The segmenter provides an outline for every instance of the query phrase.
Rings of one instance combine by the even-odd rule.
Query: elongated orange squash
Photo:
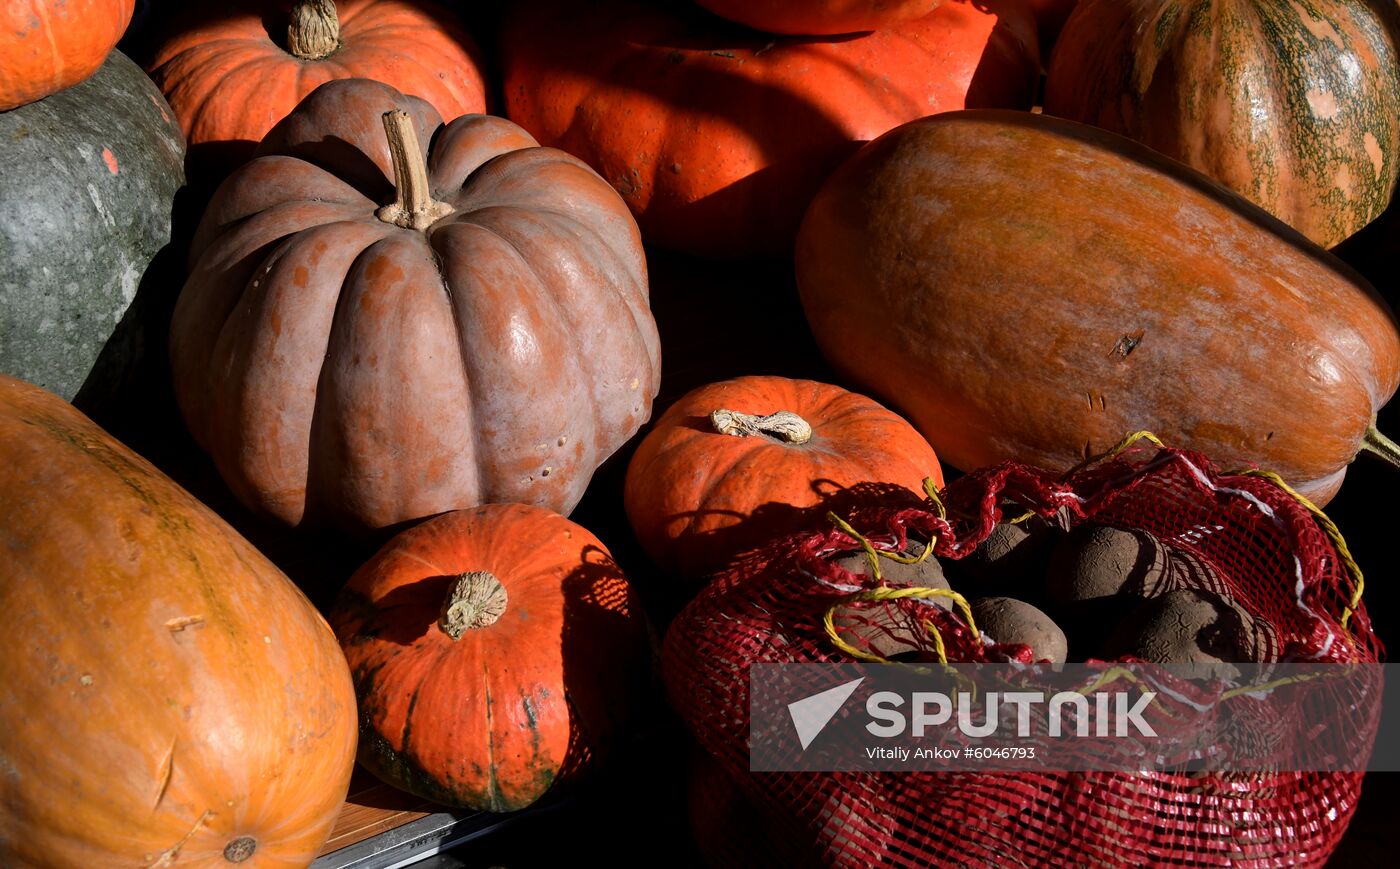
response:
[[[1145,429],[1230,465],[1252,461],[1275,471],[1315,500],[1330,499],[1364,442],[1395,454],[1371,427],[1376,412],[1395,392],[1400,374],[1400,337],[1391,311],[1360,276],[1271,216],[1201,175],[1122,137],[1069,121],[1025,113],[969,111],[939,115],[897,128],[864,148],[827,182],[806,215],[796,250],[797,277],[806,313],[823,352],[839,371],[910,418],[946,463],[965,470],[1009,459],[1062,470],[1111,447],[1128,432]]]
[[[356,749],[356,709],[349,671],[327,624],[287,577],[209,509],[58,397],[31,385],[0,375],[0,610],[6,618],[0,649],[0,866],[147,867],[218,866],[292,867],[309,865],[330,833],[346,793]]]

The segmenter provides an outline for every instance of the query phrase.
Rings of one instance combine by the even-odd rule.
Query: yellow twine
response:
[[[866,590],[849,595],[833,604],[824,612],[823,623],[826,634],[835,647],[852,657],[871,663],[889,663],[888,659],[859,649],[841,638],[834,624],[834,614],[840,607],[858,602],[885,602],[911,598],[926,599],[942,597],[949,598],[961,611],[975,639],[980,639],[981,635],[975,624],[968,602],[962,595],[949,589],[913,586],[900,588],[883,587]],[[940,664],[947,664],[946,648],[940,633],[929,619],[923,623],[932,637]]]
[[[923,481],[923,490],[927,497],[933,504],[938,514],[939,518],[947,520],[947,511],[943,501],[937,490],[933,477],[926,477]]]

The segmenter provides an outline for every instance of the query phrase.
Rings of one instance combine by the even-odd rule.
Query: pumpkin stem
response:
[[[383,122],[388,140],[395,174],[396,201],[377,210],[376,215],[380,220],[402,227],[423,230],[455,210],[449,204],[432,199],[428,177],[426,161],[420,148],[415,128],[411,116],[402,110],[393,110],[383,114]]]
[[[460,574],[453,584],[443,605],[438,623],[439,628],[453,640],[458,640],[467,630],[488,627],[496,622],[505,611],[507,604],[507,593],[504,587],[493,574],[483,571],[473,571]]]
[[[340,28],[334,0],[297,0],[291,10],[287,33],[287,46],[290,53],[302,60],[318,60],[333,54],[340,46]]]
[[[1362,451],[1368,452],[1380,458],[1387,463],[1400,469],[1400,446],[1380,432],[1374,425],[1369,426],[1362,443]]]
[[[766,416],[753,415],[719,408],[710,414],[710,420],[716,431],[722,434],[743,437],[765,434],[789,444],[798,445],[808,442],[812,435],[812,428],[801,416],[789,411],[779,411]]]

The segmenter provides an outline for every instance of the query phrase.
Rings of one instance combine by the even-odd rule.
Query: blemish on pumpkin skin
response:
[[[1338,104],[1334,94],[1330,91],[1316,90],[1308,90],[1305,95],[1314,117],[1320,120],[1331,120],[1336,116],[1339,110]]]
[[[101,153],[102,158],[110,173],[114,175],[119,174],[119,167],[117,159],[110,149],[104,147]]]
[[[1366,132],[1363,138],[1363,146],[1373,165],[1377,179],[1381,177],[1384,169],[1384,155],[1377,139],[1372,133]]]

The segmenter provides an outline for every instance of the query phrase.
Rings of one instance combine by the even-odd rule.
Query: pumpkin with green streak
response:
[[[1304,0],[1082,0],[1064,28],[1048,73],[1045,112],[1092,124],[1132,137],[1215,178],[1295,227],[1321,246],[1334,246],[1370,222],[1386,208],[1397,179],[1397,154],[1400,150],[1400,71],[1393,34],[1394,10],[1372,3]]]

